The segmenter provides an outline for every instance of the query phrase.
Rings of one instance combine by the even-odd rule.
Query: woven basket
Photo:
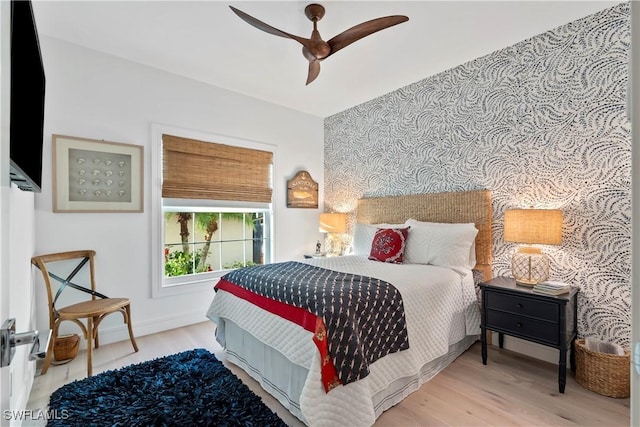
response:
[[[577,339],[574,345],[576,369],[576,380],[579,384],[588,389],[595,392],[606,396],[618,398],[626,398],[630,396],[630,354],[627,350],[624,356],[595,352],[586,348],[584,339]]]
[[[77,354],[79,348],[79,344],[80,338],[78,334],[73,334],[67,335],[58,336],[55,342],[54,351],[54,357],[56,361],[68,361],[73,359]]]

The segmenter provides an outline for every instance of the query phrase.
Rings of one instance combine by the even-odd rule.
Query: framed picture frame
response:
[[[81,138],[54,134],[52,138],[53,180],[53,212],[143,212],[144,146]]]

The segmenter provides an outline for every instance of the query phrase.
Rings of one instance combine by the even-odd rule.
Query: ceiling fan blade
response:
[[[308,75],[306,83],[306,85],[308,85],[317,78],[320,72],[320,61],[318,60],[311,60],[313,61],[309,61],[309,66]]]
[[[294,35],[283,31],[269,25],[255,18],[236,8],[232,6],[229,6],[232,11],[238,16],[246,22],[256,28],[273,35],[279,36],[285,38],[289,38],[297,41],[307,48],[309,46],[310,40],[305,38]]]
[[[379,18],[364,22],[344,31],[331,39],[327,43],[331,46],[331,51],[329,55],[331,55],[343,48],[371,34],[389,27],[405,22],[409,20],[408,16],[398,15]]]

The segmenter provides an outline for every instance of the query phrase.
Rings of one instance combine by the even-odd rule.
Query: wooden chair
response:
[[[76,323],[80,328],[87,342],[87,370],[88,376],[92,376],[92,355],[94,342],[96,350],[99,346],[98,327],[101,321],[111,313],[121,312],[128,327],[129,336],[134,349],[137,353],[138,349],[132,330],[130,308],[130,300],[126,298],[110,298],[96,291],[94,260],[95,250],[81,250],[35,256],[30,260],[42,273],[47,292],[49,311],[49,319],[52,336],[41,374],[45,374],[50,364],[60,324],[66,320]],[[56,307],[56,303],[63,290],[68,287],[90,294],[92,299],[60,308]],[[49,271],[47,264],[60,261],[75,261],[79,262],[65,279]],[[89,262],[89,268],[91,287],[87,288],[72,282],[76,274]],[[55,282],[59,282],[55,294],[53,286]],[[81,320],[86,318],[86,327]]]

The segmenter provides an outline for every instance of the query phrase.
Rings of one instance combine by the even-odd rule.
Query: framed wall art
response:
[[[144,150],[143,146],[58,135],[53,135],[52,151],[53,165],[53,212],[143,212],[143,180]]]
[[[299,171],[292,179],[287,181],[287,207],[292,208],[318,208],[318,183],[313,180],[307,171]]]

